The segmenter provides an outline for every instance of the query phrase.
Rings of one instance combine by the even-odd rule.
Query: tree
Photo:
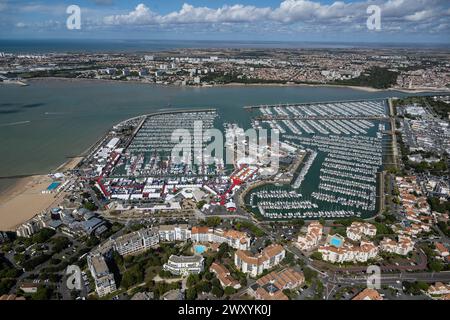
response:
[[[313,270],[308,267],[306,267],[303,269],[304,277],[305,275],[305,280],[306,282],[310,282],[317,277],[318,273],[317,272]]]
[[[32,297],[33,300],[48,300],[51,298],[53,291],[52,289],[44,286],[39,286],[36,293],[33,294]]]
[[[197,203],[197,207],[200,211],[206,203],[206,201],[202,200]]]
[[[433,261],[429,263],[429,267],[432,271],[437,272],[439,272],[443,270],[444,266],[441,262],[437,261]]]
[[[206,225],[211,228],[219,226],[221,224],[222,220],[220,217],[207,217],[206,220]]]
[[[93,211],[97,210],[99,208],[92,202],[88,201],[84,203],[83,207],[88,210]]]
[[[195,274],[190,274],[187,279],[187,280],[186,284],[188,288],[195,286],[199,281],[199,275]]]
[[[285,255],[285,259],[284,257],[283,262],[284,264],[293,265],[295,264],[295,257],[293,253],[287,251]]]
[[[126,289],[130,288],[131,286],[135,285],[144,281],[144,270],[140,269],[139,266],[135,266],[124,273],[121,282],[121,286]]]
[[[195,300],[197,296],[197,292],[195,287],[191,287],[186,290],[186,300]]]
[[[322,254],[323,253],[321,253],[317,251],[313,253],[313,255],[312,253],[310,257],[315,260],[321,260],[323,259]]]
[[[54,235],[55,235],[55,231],[51,229],[47,228],[44,228],[34,235],[33,235],[32,239],[33,243],[43,243],[47,241]]]
[[[233,287],[229,286],[227,286],[224,291],[225,295],[231,295],[235,293],[236,293],[236,291]]]
[[[223,258],[227,252],[228,253],[230,250],[230,248],[228,244],[224,242],[220,244],[218,252],[217,257],[219,260]]]
[[[213,286],[211,292],[214,295],[218,298],[221,298],[223,296],[224,292],[222,288],[217,286]]]
[[[197,292],[203,292],[207,293],[211,291],[211,284],[207,281],[200,281],[195,287]]]

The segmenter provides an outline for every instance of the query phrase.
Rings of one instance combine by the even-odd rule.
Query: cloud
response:
[[[222,32],[236,33],[279,34],[289,34],[294,35],[301,32],[308,33],[339,34],[343,32],[366,32],[367,9],[369,5],[377,5],[381,7],[382,28],[384,32],[410,33],[431,31],[445,33],[448,29],[448,18],[450,14],[450,2],[446,0],[339,0],[329,3],[318,0],[281,0],[277,6],[248,5],[239,4],[216,6],[211,5],[197,6],[185,3],[178,9],[164,14],[153,10],[151,6],[141,3],[128,11],[122,11],[118,15],[116,6],[98,8],[94,5],[111,5],[118,2],[113,0],[90,0],[91,6],[82,7],[83,28],[91,30],[121,30],[122,25],[130,30],[159,30],[165,32],[188,33],[192,32],[212,34]],[[9,14],[10,22],[0,21],[0,25],[6,23],[17,28],[24,28],[18,23],[23,21],[26,25],[31,27],[33,23],[40,26],[53,25],[60,21],[59,25],[64,26],[66,17],[65,6],[49,5],[42,1],[33,0],[19,6],[15,4],[17,15]],[[0,11],[3,16],[2,5],[10,7],[5,10],[12,12],[13,2],[6,0],[0,0]],[[28,21],[21,16],[31,13],[41,14],[39,20]],[[51,20],[46,24],[44,19]]]
[[[405,17],[406,20],[411,21],[422,21],[430,18],[435,16],[434,11],[432,10],[424,10],[416,12],[413,14],[409,15]]]
[[[310,23],[322,26],[322,22],[331,25],[336,23],[345,24],[358,21],[363,23],[367,18],[366,8],[372,4],[378,4],[381,9],[383,19],[387,22],[397,21],[418,22],[434,17],[439,16],[439,10],[429,10],[430,7],[442,7],[443,11],[450,10],[445,0],[399,0],[375,1],[369,0],[357,2],[349,2],[337,1],[331,4],[322,4],[318,1],[302,0],[283,0],[277,8],[242,5],[225,5],[219,8],[198,7],[185,3],[180,10],[163,15],[154,12],[144,4],[140,4],[132,11],[127,14],[106,16],[103,20],[106,25],[123,25],[188,24],[243,23],[276,23],[281,24]]]

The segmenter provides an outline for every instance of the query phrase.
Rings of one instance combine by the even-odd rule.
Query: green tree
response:
[[[199,280],[199,275],[195,274],[190,274],[187,279],[187,280],[186,284],[189,288],[194,286],[198,283],[200,279]]]
[[[195,288],[196,287],[191,287],[186,290],[186,299],[189,300],[195,300],[197,296],[197,292]]]
[[[224,292],[222,288],[217,286],[213,286],[211,292],[214,295],[218,298],[221,298],[223,296]]]
[[[229,286],[227,286],[224,290],[225,295],[231,295],[235,293],[236,293],[236,291],[233,287]]]

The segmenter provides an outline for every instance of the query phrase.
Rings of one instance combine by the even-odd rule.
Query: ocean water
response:
[[[127,40],[113,39],[72,39],[68,40],[56,39],[0,39],[0,52],[17,53],[46,53],[53,52],[64,53],[69,52],[73,53],[86,52],[155,52],[186,48],[218,49],[223,48],[239,48],[243,49],[248,48],[257,49],[280,48],[284,49],[333,48],[413,48],[415,49],[420,48],[424,49],[431,48],[449,48],[449,44],[445,43],[426,44],[390,43],[366,43],[350,42],[346,43],[330,42],[293,42],[271,41],[222,41],[200,40],[153,40],[131,39]]]
[[[221,122],[234,121],[245,127],[249,126],[249,113],[242,108],[247,105],[330,101],[360,99],[383,98],[406,95],[402,93],[393,91],[370,92],[338,87],[308,87],[254,86],[242,87],[236,86],[203,88],[173,87],[131,83],[52,80],[30,81],[30,86],[24,87],[13,85],[0,85],[0,190],[13,182],[4,178],[20,175],[44,174],[53,170],[71,157],[79,155],[92,145],[116,123],[134,116],[151,113],[161,109],[190,108],[217,108]]]

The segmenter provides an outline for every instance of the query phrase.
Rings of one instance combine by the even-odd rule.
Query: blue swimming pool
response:
[[[336,247],[340,247],[342,244],[342,240],[338,238],[335,237],[331,238],[330,243],[330,244]]]
[[[58,188],[60,184],[59,182],[54,182],[48,186],[47,189],[48,191],[52,191]]]
[[[206,251],[206,247],[202,245],[195,245],[194,248],[195,253],[200,254],[204,253]]]

